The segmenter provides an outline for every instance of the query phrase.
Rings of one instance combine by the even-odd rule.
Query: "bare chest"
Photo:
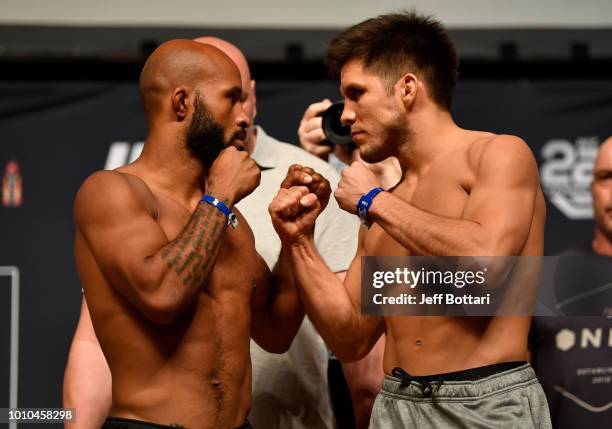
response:
[[[474,179],[473,174],[466,160],[459,156],[458,159],[451,159],[444,163],[432,166],[428,172],[421,177],[417,178],[409,176],[393,190],[392,194],[409,203],[419,209],[435,215],[449,218],[462,219]],[[378,224],[374,224],[368,232],[365,239],[365,250],[367,255],[396,256],[409,255],[410,251],[402,246],[389,235]],[[396,221],[401,224],[401,218]]]

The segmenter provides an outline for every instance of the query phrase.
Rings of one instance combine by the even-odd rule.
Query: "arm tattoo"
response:
[[[189,222],[176,239],[164,247],[161,251],[162,260],[166,263],[168,268],[173,270],[183,285],[189,289],[197,289],[207,278],[218,254],[221,242],[221,235],[225,229],[226,217],[214,207],[205,203],[199,203]]]

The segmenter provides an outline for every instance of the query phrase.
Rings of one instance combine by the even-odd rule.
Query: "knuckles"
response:
[[[309,194],[308,188],[304,186],[295,186],[289,189],[281,188],[271,203],[268,208],[269,213],[275,218],[284,218],[292,216],[299,211],[301,207],[300,202],[301,198]]]

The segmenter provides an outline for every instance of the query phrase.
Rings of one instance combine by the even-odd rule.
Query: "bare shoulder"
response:
[[[86,179],[78,190],[75,202],[74,213],[77,226],[81,226],[90,220],[102,219],[115,213],[140,210],[149,206],[148,202],[152,197],[152,193],[144,182],[139,178],[130,174],[113,171],[102,170],[95,172]]]
[[[481,156],[493,157],[497,158],[501,161],[508,158],[521,160],[525,161],[534,159],[533,153],[525,141],[519,137],[511,135],[501,135],[485,133],[487,134],[475,142],[475,149],[479,150]]]
[[[500,135],[489,133],[480,133],[479,138],[475,139],[469,149],[471,158],[475,160],[477,173],[513,174],[511,175],[537,174],[537,164],[534,156],[531,150],[525,141],[519,137],[511,135]]]

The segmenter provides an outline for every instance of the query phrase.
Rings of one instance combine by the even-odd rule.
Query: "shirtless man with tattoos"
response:
[[[148,59],[141,73],[140,87],[149,131],[142,154],[135,162],[114,171],[95,172],[82,185],[75,201],[76,240],[75,247],[77,266],[94,327],[112,374],[112,408],[103,428],[187,427],[193,429],[250,427],[246,419],[250,406],[251,388],[250,337],[271,352],[285,352],[304,318],[284,254],[271,274],[255,250],[252,231],[234,205],[257,187],[261,172],[244,150],[245,130],[251,123],[241,104],[241,76],[235,64],[218,48],[186,40],[175,40],[162,44]]]

